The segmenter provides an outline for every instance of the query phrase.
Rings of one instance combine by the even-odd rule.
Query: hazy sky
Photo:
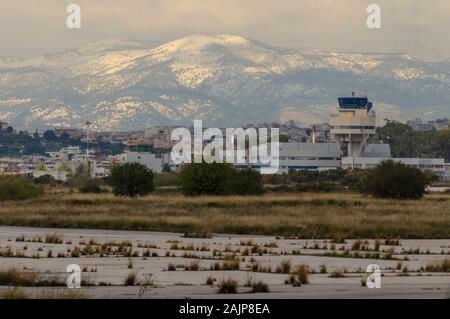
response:
[[[450,57],[450,0],[180,0],[0,0],[0,56],[29,56],[52,52],[78,44],[108,38],[126,38],[160,42],[173,40],[191,34],[229,33],[242,35],[270,44],[288,47],[311,47],[328,50],[343,51],[374,51],[378,52],[401,51],[429,57]],[[66,28],[66,6],[72,3],[80,4],[82,12],[82,27],[78,30],[71,30]],[[378,30],[368,29],[366,25],[366,7],[373,2],[381,6],[382,28]]]

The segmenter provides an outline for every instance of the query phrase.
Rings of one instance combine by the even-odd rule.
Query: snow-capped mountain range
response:
[[[450,115],[450,62],[425,62],[404,54],[335,53],[309,49],[290,49],[275,47],[237,35],[224,35],[208,36],[197,35],[185,37],[156,47],[128,40],[106,40],[68,49],[57,53],[26,59],[0,58],[0,120],[21,128],[29,129],[60,126],[79,127],[88,119],[100,130],[135,130],[159,124],[190,125],[194,119],[202,119],[207,125],[220,127],[262,122],[294,120],[304,125],[328,120],[328,115],[335,108],[337,96],[355,91],[367,94],[374,104],[380,120],[385,117],[401,120],[417,117],[441,117]]]

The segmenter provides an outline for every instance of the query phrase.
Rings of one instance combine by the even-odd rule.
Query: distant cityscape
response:
[[[450,120],[447,118],[441,118],[443,119],[438,119],[430,121],[425,122],[421,119],[408,120],[406,123],[408,125],[415,131],[423,131],[440,130],[444,130],[449,128],[450,126]]]
[[[141,130],[125,132],[107,132],[89,131],[87,126],[83,128],[60,128],[32,133],[16,130],[5,122],[0,122],[0,175],[20,174],[32,178],[49,175],[56,180],[66,182],[72,174],[88,170],[88,174],[95,179],[108,177],[111,165],[115,163],[136,162],[142,163],[156,172],[175,170],[179,167],[171,162],[170,153],[172,146],[171,133],[175,126],[156,126]],[[281,145],[280,150],[280,173],[285,173],[293,169],[307,169],[318,170],[338,168],[369,168],[374,166],[382,159],[391,157],[389,146],[373,140],[375,127],[371,127],[370,141],[375,143],[365,145],[362,154],[348,154],[336,140],[336,126],[334,134],[330,123],[321,123],[302,128],[292,120],[285,123],[249,124],[242,128],[279,128]],[[447,117],[426,122],[419,119],[408,120],[406,124],[418,132],[450,129],[450,121]],[[450,179],[450,164],[444,163],[444,159],[427,159],[426,163],[418,159],[407,163],[433,171],[439,175],[440,179]],[[354,158],[365,159],[357,165]],[[397,121],[385,119],[386,124]]]

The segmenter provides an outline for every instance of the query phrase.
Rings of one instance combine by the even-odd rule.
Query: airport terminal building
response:
[[[373,104],[364,96],[356,96],[353,92],[350,97],[341,97],[337,99],[339,103],[336,114],[330,115],[331,134],[336,143],[280,143],[280,168],[279,173],[286,173],[290,170],[299,170],[304,169],[321,170],[334,169],[340,167],[347,169],[368,169],[373,168],[383,161],[389,159],[403,163],[420,169],[433,171],[441,179],[450,180],[450,165],[445,163],[444,158],[392,158],[389,145],[380,143],[368,143],[375,134],[376,130],[376,114],[373,108]]]
[[[330,135],[335,142],[315,143],[314,130],[312,142],[308,143],[290,142],[280,143],[279,154],[279,165],[278,174],[287,173],[292,170],[326,170],[339,168],[350,169],[367,169],[374,168],[383,161],[388,159],[396,161],[424,170],[429,170],[433,172],[442,180],[450,180],[450,163],[445,163],[444,158],[392,158],[389,145],[373,141],[376,131],[376,114],[373,109],[373,105],[366,96],[357,96],[353,93],[348,97],[338,97],[337,112],[330,115]],[[169,154],[154,154],[147,152],[138,152],[132,151],[116,156],[119,162],[138,162],[147,166],[156,172],[161,172],[163,165],[167,163],[172,170],[178,170],[181,165],[172,162]],[[263,166],[267,168],[268,164],[237,163],[233,164],[238,168],[252,168],[259,171]],[[165,135],[169,136],[171,132],[167,131]]]

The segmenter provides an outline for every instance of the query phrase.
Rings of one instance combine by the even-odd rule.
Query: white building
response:
[[[450,181],[450,163],[444,163],[444,169],[445,171],[443,175],[441,176],[441,180],[446,180]]]
[[[90,174],[92,178],[104,178],[108,176],[109,176],[111,163],[110,161],[93,161],[91,164],[90,171],[91,169]]]
[[[392,160],[396,162],[400,162],[404,164],[409,166],[418,168],[424,171],[427,170],[431,171],[440,176],[445,174],[444,159],[436,158],[381,158],[359,157],[343,157],[342,160],[342,168],[355,169],[353,168],[362,169],[367,169],[374,168],[383,161],[388,160]]]
[[[339,143],[280,143],[280,169],[279,173],[285,173],[291,170],[300,170],[304,169],[315,170],[320,170],[335,169],[342,166],[341,157],[341,149]],[[390,157],[390,149],[388,144],[367,144],[362,158],[371,158]]]
[[[154,172],[158,173],[162,172],[162,168],[164,164],[168,162],[169,154],[157,154],[142,152],[129,152],[127,153],[123,153],[116,156],[115,159],[122,163],[138,163],[142,164],[146,166]]]
[[[339,144],[335,143],[280,143],[280,155],[279,162],[280,168],[279,173],[286,173],[290,170],[297,170],[310,169],[315,170],[334,169],[340,167],[340,151]]]

